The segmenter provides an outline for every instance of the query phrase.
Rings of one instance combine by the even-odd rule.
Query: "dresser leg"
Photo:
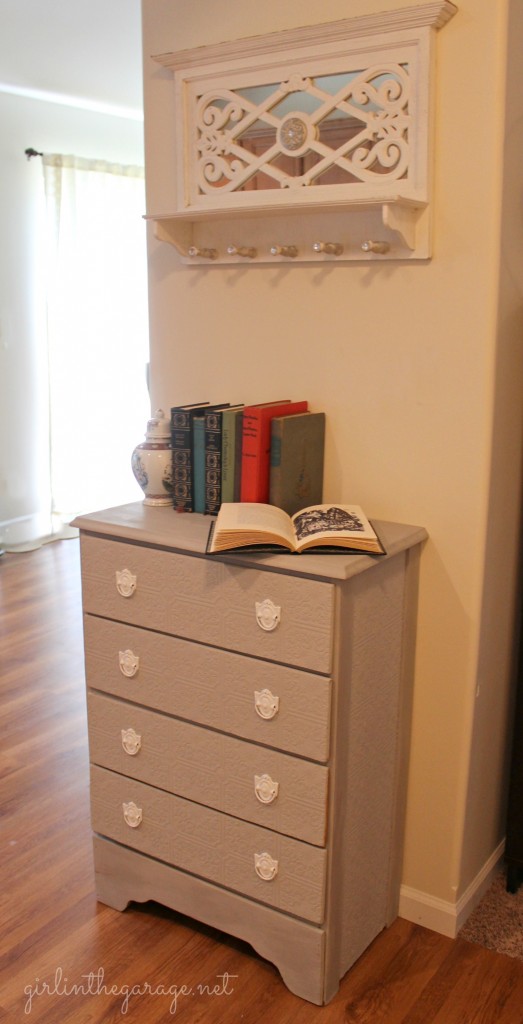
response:
[[[95,885],[97,900],[102,903],[118,911],[123,912],[132,900],[133,896],[123,891],[121,884],[115,877],[109,877],[105,874],[95,872]]]

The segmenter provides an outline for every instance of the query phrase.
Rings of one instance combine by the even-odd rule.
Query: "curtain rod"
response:
[[[37,151],[33,148],[28,148],[24,151],[28,160],[29,160],[33,157],[37,156],[42,157],[44,154],[41,152]]]

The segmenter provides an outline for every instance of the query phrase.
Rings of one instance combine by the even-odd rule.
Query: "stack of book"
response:
[[[325,422],[325,414],[308,412],[308,402],[285,399],[251,406],[202,403],[173,407],[171,411],[171,436],[173,475],[173,505],[178,510],[216,515],[224,502],[253,502],[277,505],[290,515],[309,504],[318,504],[322,501]]]

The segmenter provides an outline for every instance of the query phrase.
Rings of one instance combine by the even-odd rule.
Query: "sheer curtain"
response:
[[[43,155],[46,213],[46,238],[51,496],[54,530],[76,514],[143,498],[130,469],[131,451],[143,438],[150,412],[147,384],[148,336],[146,251],[144,213],[145,205],[143,169],[59,155]]]

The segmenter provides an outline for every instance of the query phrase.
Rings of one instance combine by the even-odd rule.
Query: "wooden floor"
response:
[[[88,800],[88,762],[84,695],[78,541],[72,539],[51,544],[31,553],[0,556],[0,802],[2,883],[0,893],[0,1021],[46,1024],[105,1024],[125,1020],[144,1024],[172,1020],[202,1024],[253,1024],[265,1020],[285,1024],[317,1022],[355,1024],[523,1024],[523,963],[459,940],[453,941],[400,919],[383,932],[343,980],[337,996],[326,1008],[313,1006],[288,993],[275,969],[241,942],[153,904],[133,905],[122,914],[96,902],[93,886]]]

